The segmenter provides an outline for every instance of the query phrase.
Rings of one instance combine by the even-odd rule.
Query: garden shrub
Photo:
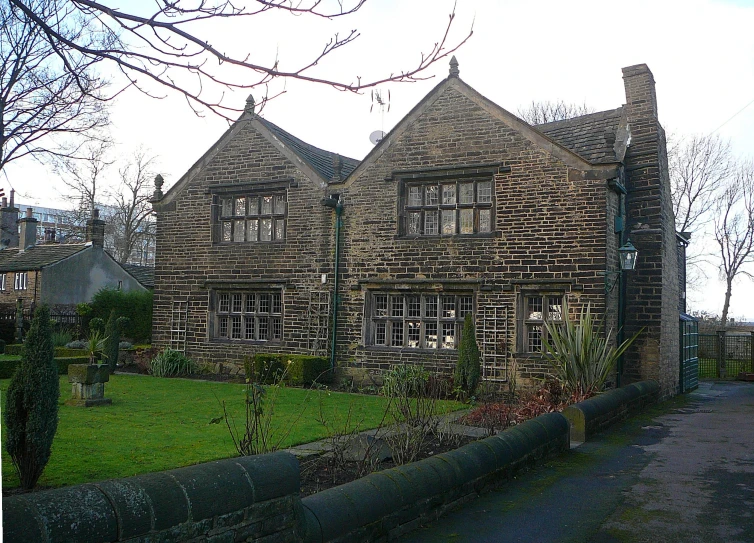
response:
[[[4,354],[5,353],[6,343],[4,340],[0,339],[0,354]]]
[[[265,384],[275,384],[282,378],[288,384],[298,386],[302,385],[309,386],[316,382],[321,383],[329,383],[333,379],[331,374],[329,358],[306,355],[297,355],[278,353],[256,353],[251,360],[245,357],[244,362],[245,375],[249,378],[253,375],[255,381]]]
[[[111,289],[103,289],[96,294],[90,303],[91,311],[84,319],[91,319],[96,318],[107,319],[114,308],[117,318],[127,318],[128,320],[121,329],[122,335],[136,342],[149,342],[151,338],[152,318],[152,306],[153,296],[151,291],[126,291]]]
[[[125,341],[120,341],[118,344],[118,349],[123,350],[131,349],[133,346],[133,344],[129,342]]]
[[[54,346],[57,347],[64,346],[69,343],[73,340],[73,336],[71,332],[66,329],[61,329],[63,330],[52,331],[52,341]]]
[[[105,325],[105,321],[100,318],[92,318],[89,322],[89,327],[90,333],[104,333]]]
[[[77,357],[86,355],[86,351],[85,349],[86,345],[82,343],[82,348],[57,347],[55,349],[55,357]]]
[[[603,336],[600,328],[595,322],[589,305],[582,309],[578,322],[570,316],[567,305],[563,305],[564,319],[563,323],[544,322],[548,333],[544,338],[542,354],[555,370],[558,380],[572,392],[581,395],[591,395],[602,390],[606,381],[613,373],[619,357],[633,342],[643,330],[643,328],[634,336],[626,340],[618,347],[612,347],[611,335],[612,330]]]
[[[120,340],[120,330],[118,324],[119,319],[116,319],[115,309],[112,309],[109,316],[105,330],[105,336],[104,353],[107,363],[110,368],[111,373],[115,370],[118,362],[119,349],[118,345]]]
[[[150,373],[157,377],[170,377],[193,374],[197,369],[193,361],[180,352],[167,348],[159,353],[151,360],[150,367]]]
[[[22,354],[23,348],[23,344],[8,344],[10,345],[6,345],[4,354],[19,356]]]
[[[52,342],[49,308],[42,304],[35,312],[31,327],[25,343],[19,367],[13,375],[7,391],[4,418],[5,447],[19,476],[21,487],[25,489],[32,489],[36,484],[50,458],[52,444],[58,426],[58,408],[59,388],[58,369],[54,362],[54,348]]]
[[[68,366],[72,364],[89,364],[89,356],[80,355],[82,356],[55,357],[54,361],[56,365],[58,375],[66,375],[68,372]],[[21,362],[19,358],[14,360],[0,360],[0,379],[4,379],[11,378]]]
[[[481,358],[475,335],[475,329],[473,319],[471,315],[467,314],[464,320],[463,330],[458,352],[458,359],[455,370],[454,377],[454,384],[457,389],[463,392],[464,396],[468,398],[472,397],[476,391],[477,386],[479,382],[481,369]]]
[[[74,340],[65,345],[66,348],[71,349],[85,349],[86,347],[86,342],[82,340]]]
[[[0,323],[0,339],[7,344],[14,343],[16,338],[16,330],[15,321],[9,320],[2,320]]]

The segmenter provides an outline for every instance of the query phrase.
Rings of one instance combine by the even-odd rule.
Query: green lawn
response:
[[[105,396],[112,399],[113,405],[93,408],[70,407],[63,404],[72,395],[66,375],[60,378],[60,420],[49,463],[39,482],[42,486],[62,486],[164,470],[234,456],[236,452],[225,424],[209,424],[210,420],[223,414],[220,402],[224,400],[239,426],[243,426],[244,385],[119,374],[112,376],[105,389]],[[332,420],[344,420],[350,408],[354,420],[363,420],[363,429],[376,427],[381,421],[386,400],[377,396],[322,392],[293,388],[282,388],[276,400],[273,423],[278,436],[292,428],[281,445],[287,446],[308,442],[325,437],[326,431],[318,420],[321,401],[325,415]],[[2,488],[18,487],[18,478],[3,447],[2,456]],[[0,380],[3,408],[9,379]],[[448,404],[448,409],[462,406],[453,402]]]

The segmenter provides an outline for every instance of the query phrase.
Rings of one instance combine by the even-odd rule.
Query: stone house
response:
[[[646,64],[622,69],[627,103],[615,109],[533,127],[476,92],[459,77],[458,65],[452,60],[450,72],[361,162],[313,147],[255,114],[252,102],[218,142],[164,195],[158,178],[153,202],[157,215],[157,248],[153,339],[157,344],[181,349],[196,360],[239,364],[245,356],[259,351],[324,354],[351,372],[378,371],[400,361],[448,371],[454,366],[464,315],[473,314],[486,379],[504,383],[514,370],[520,381],[540,377],[549,370],[539,354],[546,331],[544,320],[560,321],[566,302],[574,313],[588,304],[611,329],[621,324],[626,338],[644,327],[617,376],[622,383],[649,378],[659,379],[665,394],[674,394],[678,386],[679,271],[663,129],[658,121],[654,79]],[[619,273],[619,248],[630,240],[640,253],[635,271]]]
[[[0,305],[7,308],[15,307],[17,300],[21,299],[25,307],[42,303],[54,306],[69,306],[88,301],[102,288],[116,288],[126,290],[147,290],[136,276],[125,269],[105,251],[103,246],[105,222],[99,219],[95,211],[95,216],[87,222],[87,243],[57,244],[54,239],[48,239],[43,243],[38,243],[36,234],[38,219],[34,217],[31,208],[27,209],[26,216],[18,220],[18,208],[3,198],[0,214],[2,229],[0,256]]]

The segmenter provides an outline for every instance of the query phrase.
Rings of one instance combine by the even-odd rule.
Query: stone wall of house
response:
[[[422,364],[433,369],[450,370],[458,355],[455,350],[416,350],[365,345],[365,300],[370,289],[386,288],[422,292],[452,288],[474,292],[477,336],[481,343],[484,311],[499,305],[507,311],[506,349],[510,354],[507,364],[516,361],[521,379],[540,377],[549,369],[538,356],[521,354],[520,292],[528,288],[550,287],[565,293],[575,313],[587,302],[598,315],[605,309],[604,271],[606,267],[606,224],[612,224],[616,203],[607,201],[607,180],[586,179],[582,172],[567,165],[494,116],[484,107],[450,85],[434,100],[423,105],[424,110],[414,114],[409,127],[403,133],[391,137],[390,145],[354,180],[349,180],[345,188],[342,307],[339,331],[339,363],[379,370],[398,362]],[[393,171],[466,165],[497,162],[510,169],[494,177],[495,219],[494,235],[421,238],[401,238],[398,225],[400,183],[393,179]]]
[[[24,303],[24,307],[28,307],[35,300],[39,302],[41,293],[42,281],[42,271],[31,270],[27,272],[27,280],[26,289],[15,290],[15,275],[22,272],[5,272],[5,289],[0,291],[0,305],[5,306],[15,306],[17,299],[21,298]]]
[[[245,356],[258,351],[308,353],[308,323],[309,293],[314,290],[330,290],[332,278],[330,236],[333,218],[332,212],[320,204],[325,191],[316,185],[247,122],[242,125],[227,146],[221,149],[171,203],[157,204],[157,251],[154,294],[153,343],[159,346],[170,346],[173,302],[187,302],[186,353],[202,364],[230,364],[238,371]],[[288,207],[286,240],[278,242],[219,243],[213,240],[212,191],[221,185],[239,184],[239,188],[286,179]],[[209,299],[212,289],[231,289],[238,292],[272,285],[283,291],[283,340],[279,342],[223,341],[211,338],[209,320],[213,317]],[[321,285],[322,273],[327,274],[328,284]]]
[[[625,376],[628,382],[655,378],[660,384],[662,397],[677,393],[679,376],[678,303],[679,297],[678,262],[667,160],[665,134],[657,116],[657,102],[653,75],[645,64],[623,68],[626,97],[626,112],[632,135],[632,141],[627,153],[625,163],[628,176],[628,233],[639,254],[636,271],[628,276],[626,334],[628,338],[645,326],[644,331],[626,355]]]

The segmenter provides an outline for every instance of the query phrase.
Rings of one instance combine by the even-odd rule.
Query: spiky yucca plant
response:
[[[606,381],[614,371],[617,361],[643,330],[615,347],[611,346],[612,329],[603,336],[600,326],[596,324],[589,305],[581,310],[578,321],[571,318],[567,305],[563,305],[564,319],[561,323],[545,322],[547,334],[543,342],[543,355],[549,360],[556,372],[556,376],[564,385],[577,394],[589,396],[602,390]]]

